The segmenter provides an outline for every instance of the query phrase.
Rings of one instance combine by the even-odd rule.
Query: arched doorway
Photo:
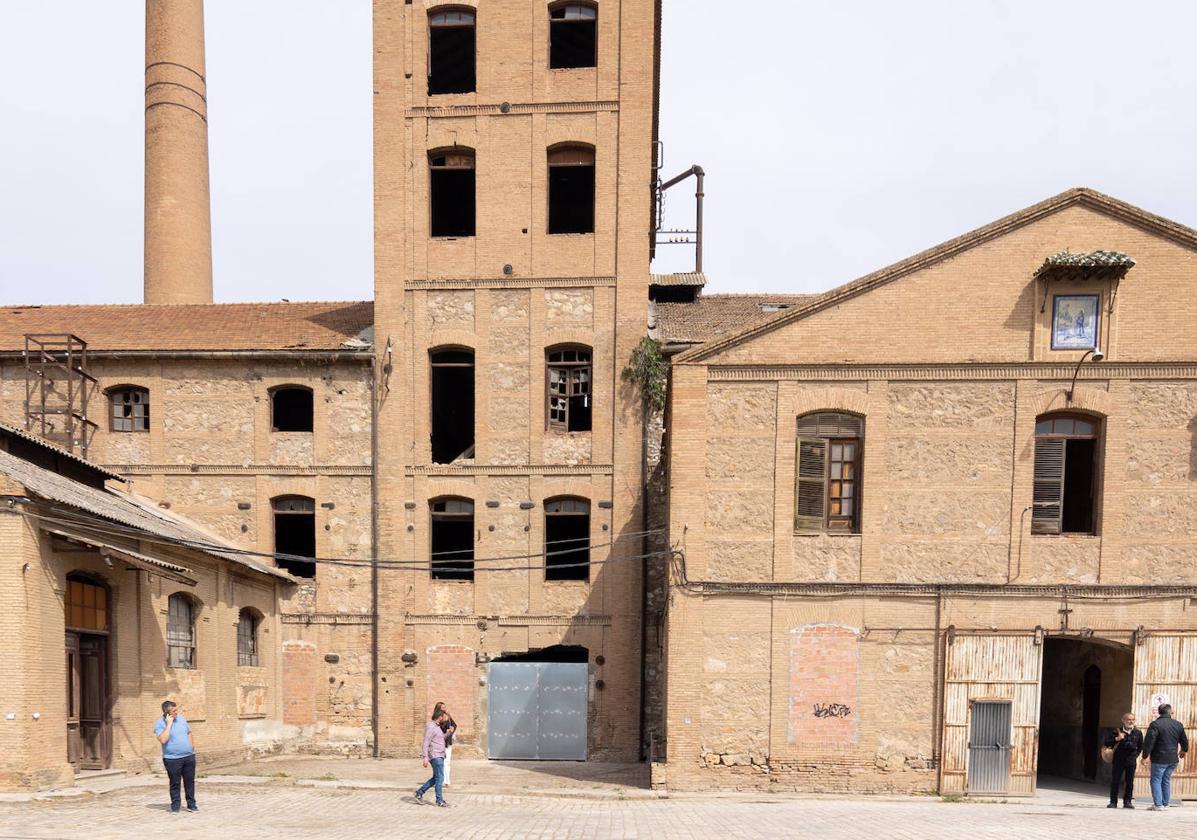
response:
[[[82,574],[72,574],[67,577],[64,601],[64,617],[66,653],[67,734],[68,760],[76,770],[97,770],[109,768],[111,759],[111,721],[109,643],[112,613],[110,591],[101,579]]]
[[[1132,709],[1133,655],[1129,647],[1099,640],[1070,637],[1047,637],[1044,642],[1037,768],[1040,786],[1052,786],[1052,780],[1067,780],[1068,786],[1094,784],[1093,793],[1101,793],[1096,784],[1109,784],[1109,768],[1100,759],[1102,732],[1116,726],[1122,714]]]

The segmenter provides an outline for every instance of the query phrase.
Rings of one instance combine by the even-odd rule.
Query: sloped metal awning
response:
[[[47,533],[90,546],[99,551],[101,555],[122,562],[127,565],[160,577],[190,586],[197,586],[197,581],[190,576],[191,572],[187,568],[122,547],[114,545],[86,531],[63,527],[42,525],[40,529]]]

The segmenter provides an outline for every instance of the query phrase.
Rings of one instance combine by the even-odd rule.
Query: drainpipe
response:
[[[649,427],[650,407],[649,401],[645,395],[643,399],[642,421],[641,462],[642,477],[641,522],[642,537],[640,627],[640,696],[638,720],[639,732],[639,760],[643,762],[648,754],[646,747],[646,737],[647,640],[649,552],[652,536],[649,532],[649,501],[650,479],[648,468],[648,453],[647,448]]]
[[[371,387],[371,549],[372,560],[371,571],[371,725],[373,744],[373,758],[380,758],[379,728],[380,712],[379,685],[379,570],[378,565],[379,529],[378,454],[378,428],[379,390],[377,376],[377,357],[371,354],[370,363]]]

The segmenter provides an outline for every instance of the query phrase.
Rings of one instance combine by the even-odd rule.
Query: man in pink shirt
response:
[[[423,767],[432,767],[433,776],[418,789],[415,794],[416,801],[422,804],[424,794],[435,785],[436,805],[440,807],[449,807],[443,796],[444,760],[446,752],[445,737],[441,725],[447,714],[441,709],[437,709],[426,726],[422,749]]]

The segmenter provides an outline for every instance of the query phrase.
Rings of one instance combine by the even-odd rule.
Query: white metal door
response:
[[[490,759],[586,760],[587,755],[588,666],[583,663],[495,662],[489,665],[487,754]]]

